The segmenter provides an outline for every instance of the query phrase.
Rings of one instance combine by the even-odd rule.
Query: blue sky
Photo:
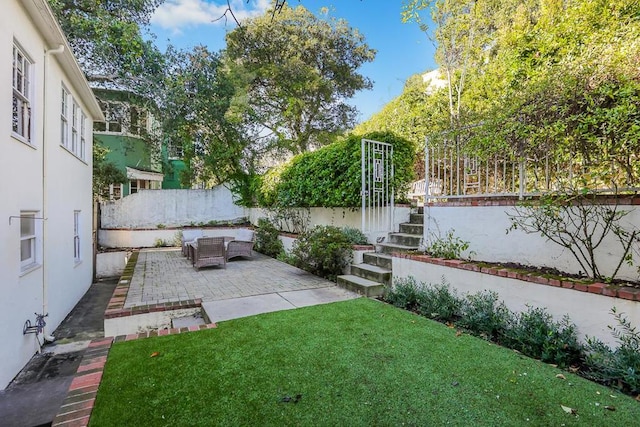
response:
[[[402,24],[400,16],[403,0],[287,0],[290,6],[302,5],[314,13],[318,13],[322,7],[328,7],[330,16],[347,20],[351,26],[363,33],[369,46],[377,50],[376,60],[361,67],[360,72],[374,81],[373,90],[359,92],[350,102],[360,110],[359,121],[365,120],[402,92],[404,83],[411,75],[435,68],[433,45],[414,23]],[[181,48],[188,48],[202,43],[215,51],[225,48],[224,36],[226,32],[236,27],[232,19],[212,22],[221,16],[227,6],[226,0],[165,0],[164,4],[157,10],[152,20],[151,32],[157,36],[156,44],[163,51],[169,43]],[[234,12],[240,19],[263,13],[269,4],[268,0],[231,0]]]

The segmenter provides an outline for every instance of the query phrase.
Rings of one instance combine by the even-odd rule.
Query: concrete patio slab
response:
[[[334,302],[352,299],[360,297],[360,295],[339,287],[335,286],[331,287],[305,290],[284,292],[278,294],[296,307],[303,307],[329,303]]]
[[[212,323],[244,317],[270,312],[293,309],[297,307],[276,293],[261,295],[206,302],[202,302],[202,307]]]

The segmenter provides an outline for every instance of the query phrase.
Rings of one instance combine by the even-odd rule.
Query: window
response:
[[[62,86],[61,107],[61,145],[69,149],[68,119],[69,109],[69,99],[70,95],[66,88]]]
[[[32,64],[25,54],[15,44],[13,47],[13,105],[12,128],[14,134],[18,136],[26,142],[32,144],[31,127],[31,82]]]
[[[21,212],[20,217],[20,255],[21,269],[25,270],[35,265],[37,261],[36,254],[36,214],[33,212]]]
[[[80,138],[79,157],[84,160],[86,155],[86,117],[83,111],[81,109],[80,114]]]
[[[74,211],[74,260],[77,262],[81,261],[80,246],[80,211]]]
[[[78,131],[78,122],[79,118],[78,117],[79,109],[74,99],[72,102],[72,110],[71,117],[72,115],[71,134],[71,151],[77,155],[79,150]]]
[[[138,181],[136,180],[131,180],[130,183],[130,194],[133,194],[138,192]]]
[[[85,160],[86,150],[86,115],[67,89],[63,85],[61,97],[61,145],[74,154],[74,155],[82,160]]]

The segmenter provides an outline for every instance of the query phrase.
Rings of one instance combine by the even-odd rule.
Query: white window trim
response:
[[[80,263],[82,261],[81,254],[80,226],[81,218],[80,219],[81,211],[77,210],[73,212],[74,216],[74,223],[73,236],[74,256],[74,260],[76,264]]]
[[[69,92],[64,85],[62,85],[61,96],[62,97],[61,102],[61,145],[69,150],[69,119],[68,121],[69,113],[69,99],[71,96]]]
[[[38,212],[34,211],[20,211],[20,228],[19,232],[20,240],[20,248],[19,246],[20,254],[20,270],[22,274],[26,274],[28,272],[33,270],[39,266],[40,258],[40,244],[41,228],[38,216]],[[31,241],[30,247],[31,255],[28,259],[22,260],[22,243],[27,240]],[[26,235],[22,235],[22,221],[33,221],[33,234]]]
[[[11,128],[13,137],[33,147],[35,146],[33,131],[34,131],[33,105],[33,88],[35,81],[33,77],[34,71],[34,62],[17,41],[14,40],[12,58],[12,93],[13,91],[12,101],[17,98],[21,103],[26,104],[26,111],[22,112],[22,120],[27,122],[22,124],[22,129],[15,130],[13,122],[13,104],[12,107],[12,121]],[[23,63],[22,87],[17,88],[15,84],[17,80],[17,73],[16,62],[18,54],[22,57]]]

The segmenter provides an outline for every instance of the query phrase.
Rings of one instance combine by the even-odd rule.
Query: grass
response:
[[[334,425],[365,426],[407,425],[514,426],[584,425],[593,426],[634,425],[640,416],[640,402],[574,375],[471,336],[457,334],[454,329],[376,301],[359,299],[350,301],[262,315],[220,323],[218,329],[113,344],[91,420],[91,426],[139,426]],[[576,414],[565,413],[561,405],[577,410]],[[562,372],[566,380],[555,377]]]

